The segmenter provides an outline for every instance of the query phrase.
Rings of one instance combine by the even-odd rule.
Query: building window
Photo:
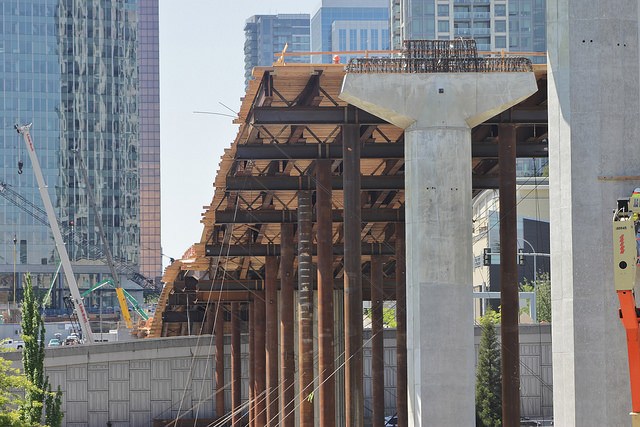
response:
[[[449,32],[450,29],[450,25],[449,21],[438,21],[438,32]]]
[[[378,30],[376,29],[371,29],[371,49],[374,50],[378,50],[380,49],[379,44],[379,39]]]
[[[496,4],[494,7],[494,16],[506,16],[506,5],[502,5]]]
[[[338,34],[339,38],[339,45],[338,47],[339,51],[346,51],[347,49],[347,41],[346,30],[344,29],[340,29]]]
[[[507,47],[506,44],[506,36],[496,36],[495,39],[495,48],[498,49],[503,49]]]
[[[438,16],[447,17],[449,16],[449,5],[447,4],[439,4],[438,7]]]
[[[360,32],[360,50],[367,50],[368,48],[368,30],[366,29],[361,29]]]
[[[506,32],[506,21],[504,20],[496,20],[495,23],[495,32],[499,32],[500,33]]]
[[[349,49],[353,51],[357,51],[357,30],[352,28],[349,32]]]

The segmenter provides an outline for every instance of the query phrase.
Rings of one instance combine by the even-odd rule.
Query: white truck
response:
[[[11,338],[5,338],[7,339],[0,340],[0,348],[19,350],[23,349],[25,344],[24,341],[20,340],[15,340]]]

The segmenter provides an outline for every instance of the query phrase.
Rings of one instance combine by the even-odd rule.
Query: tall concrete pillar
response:
[[[407,400],[407,363],[406,326],[407,322],[406,313],[406,295],[405,230],[404,223],[396,223],[395,228],[395,236],[396,240],[395,244],[396,264],[395,268],[396,282],[396,313],[397,325],[396,329],[397,339],[396,345],[397,365],[396,401],[398,424],[401,427],[406,427],[408,423]]]
[[[628,197],[640,181],[628,178],[639,174],[640,152],[637,148],[640,137],[640,90],[638,30],[640,7],[638,1],[547,0],[549,148],[552,310],[554,420],[557,426],[627,426],[631,424],[629,415],[631,404],[625,333],[618,317],[618,305],[613,280],[611,213],[618,197]]]
[[[471,128],[531,95],[537,88],[533,73],[414,73],[410,74],[346,74],[340,98],[405,129],[405,212],[406,224],[408,401],[409,426],[475,425],[472,287]]]

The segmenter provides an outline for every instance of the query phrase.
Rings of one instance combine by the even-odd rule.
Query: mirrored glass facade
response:
[[[44,214],[32,167],[21,136],[12,128],[17,123],[34,123],[31,131],[36,151],[67,245],[70,256],[80,274],[108,274],[95,217],[88,200],[87,185],[91,186],[113,256],[118,262],[153,278],[160,274],[159,189],[159,148],[157,46],[157,0],[32,0],[2,0],[0,4],[0,71],[2,98],[0,105],[0,155],[4,166],[0,172],[0,264],[0,310],[5,299],[11,299],[15,282],[20,289],[20,274],[28,271],[46,276],[56,270],[59,258]],[[82,156],[88,173],[88,185],[83,179],[78,156]],[[151,36],[145,36],[145,23],[151,27]],[[143,248],[156,252],[151,257]]]

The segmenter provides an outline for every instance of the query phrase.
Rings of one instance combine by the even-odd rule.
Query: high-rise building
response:
[[[322,0],[319,8],[311,20],[311,46],[313,52],[333,52],[379,50],[388,50],[390,45],[389,0]],[[332,54],[323,55],[313,55],[311,59],[313,63],[332,63]],[[341,62],[345,62],[352,57],[361,57],[362,53],[355,55],[341,55]]]
[[[393,49],[400,49],[404,39],[451,39],[461,37],[475,39],[479,51],[546,52],[546,0],[391,0],[393,45]],[[545,63],[545,56],[531,56],[533,63]]]
[[[77,156],[82,155],[111,250],[118,263],[153,279],[161,274],[160,230],[158,34],[158,0],[8,0],[0,3],[0,75],[4,84],[1,89],[4,102],[0,104],[0,155],[4,166],[0,174],[3,190],[0,199],[0,309],[19,298],[23,272],[31,272],[35,285],[47,288],[55,279],[54,302],[60,304],[64,288],[63,279],[55,276],[59,258],[46,219],[38,209],[43,206],[22,138],[12,129],[15,123],[34,123],[31,132],[42,169],[80,286],[87,287],[109,273],[102,252],[102,244]]]
[[[253,68],[257,66],[271,66],[276,60],[275,55],[282,52],[286,44],[288,53],[303,52],[310,52],[310,14],[279,14],[277,15],[254,15],[247,19],[244,29],[245,33],[244,51],[245,55],[245,85],[251,80]],[[285,62],[296,63],[309,63],[309,56],[288,56]]]

